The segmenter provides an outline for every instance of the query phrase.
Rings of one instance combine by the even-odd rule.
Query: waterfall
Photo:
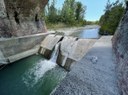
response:
[[[58,56],[59,50],[60,42],[56,44],[53,52],[51,56],[50,62],[51,61],[56,63],[56,61]]]

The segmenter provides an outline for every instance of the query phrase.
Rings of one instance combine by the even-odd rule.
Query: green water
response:
[[[67,72],[63,69],[57,65],[52,65],[56,63],[47,62],[42,56],[38,55],[34,55],[16,62],[12,64],[8,65],[3,69],[0,72],[0,95],[49,95],[52,91],[66,75]]]

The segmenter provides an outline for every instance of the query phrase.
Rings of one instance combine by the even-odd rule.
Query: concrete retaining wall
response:
[[[47,33],[41,33],[43,34],[39,34],[28,36],[14,38],[2,39],[0,41],[0,64],[6,64],[11,63],[18,60],[31,55],[38,52],[39,48],[40,45],[42,40],[49,34]]]

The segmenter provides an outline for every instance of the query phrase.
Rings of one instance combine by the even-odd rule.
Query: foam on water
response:
[[[53,68],[55,68],[56,64],[57,63],[50,62],[52,61],[44,60],[42,61],[41,61],[36,64],[34,64],[36,65],[32,67],[34,68],[29,69],[25,74],[23,78],[23,80],[26,86],[32,87],[42,78],[45,73]]]

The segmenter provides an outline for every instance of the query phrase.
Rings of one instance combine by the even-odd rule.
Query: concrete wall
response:
[[[115,63],[118,65],[117,68],[118,75],[119,81],[118,81],[120,89],[122,90],[122,94],[120,95],[128,95],[128,11],[123,17],[120,23],[114,36],[112,40],[113,44],[113,49],[115,57]]]
[[[48,34],[49,33],[41,33],[43,34],[39,34],[28,36],[14,38],[2,39],[0,41],[0,64],[4,64],[11,63],[18,60],[31,55],[38,52],[41,42]]]

